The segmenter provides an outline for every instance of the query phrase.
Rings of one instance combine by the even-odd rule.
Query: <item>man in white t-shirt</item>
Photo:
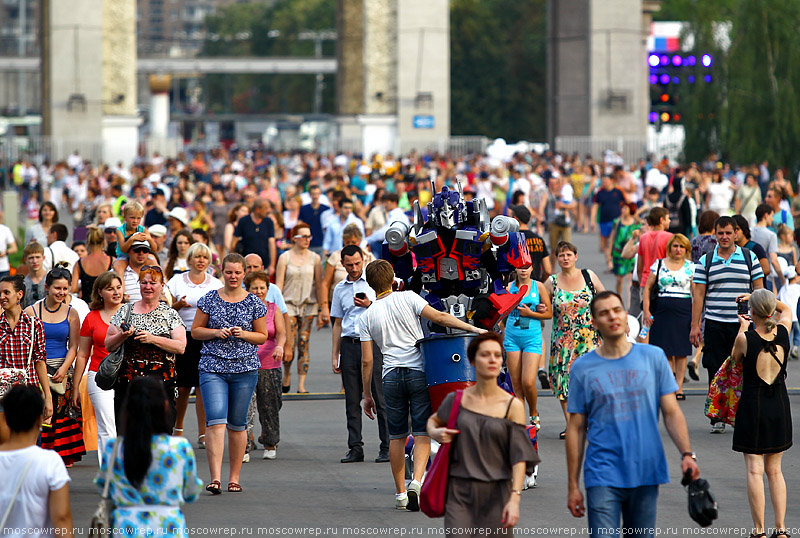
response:
[[[1,209],[0,212],[0,278],[10,275],[10,265],[8,255],[16,253],[18,249],[15,238],[10,228],[2,224],[4,221],[4,215]]]
[[[371,419],[375,417],[376,407],[371,388],[373,357],[372,344],[376,343],[383,356],[382,380],[390,443],[389,456],[396,489],[395,507],[399,509],[419,511],[419,496],[422,479],[430,454],[430,441],[426,429],[426,422],[433,412],[430,401],[422,356],[415,343],[424,337],[420,321],[420,316],[436,324],[479,334],[486,331],[463,322],[451,315],[434,309],[423,298],[411,291],[393,292],[394,272],[391,264],[385,260],[376,260],[368,265],[366,271],[367,284],[375,291],[377,298],[361,316],[359,323],[362,359],[362,382],[364,393],[364,412]],[[414,468],[412,481],[406,489],[405,481],[404,448],[409,433],[414,434]],[[412,432],[408,431],[410,409]]]
[[[42,414],[44,410],[44,402],[36,386],[19,385],[12,388],[3,399],[3,410],[0,414],[0,428],[4,433],[0,437],[0,474],[5,485],[0,495],[0,517],[9,512],[0,532],[6,536],[20,536],[28,534],[46,538],[55,536],[73,537],[73,520],[69,500],[69,487],[70,477],[60,456],[52,450],[44,450],[36,445],[42,423]]]

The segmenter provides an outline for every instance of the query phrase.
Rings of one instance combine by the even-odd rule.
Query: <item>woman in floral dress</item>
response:
[[[595,294],[605,289],[596,274],[591,270],[575,268],[578,257],[577,248],[571,243],[562,240],[556,245],[555,253],[560,269],[560,273],[549,277],[545,286],[551,298],[553,310],[553,319],[549,373],[552,390],[560,402],[566,419],[569,378],[569,371],[573,362],[582,355],[592,350],[599,345],[599,337],[591,323],[590,303]],[[565,439],[565,431],[561,431],[559,438]]]
[[[202,482],[198,477],[195,457],[191,445],[185,438],[171,436],[173,417],[168,408],[164,385],[157,377],[141,376],[134,379],[129,385],[123,410],[122,430],[127,433],[120,438],[118,450],[114,453],[115,439],[108,440],[105,446],[101,467],[94,481],[101,493],[105,484],[108,465],[112,465],[109,488],[109,496],[115,508],[111,514],[111,528],[115,535],[134,536],[183,536],[186,532],[186,520],[180,508],[182,504],[196,500],[202,488]]]

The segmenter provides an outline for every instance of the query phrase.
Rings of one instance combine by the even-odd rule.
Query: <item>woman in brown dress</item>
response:
[[[477,384],[464,389],[455,429],[446,428],[455,393],[448,394],[437,412],[428,419],[427,430],[430,437],[440,443],[453,442],[450,457],[447,497],[445,509],[445,535],[471,536],[504,535],[518,523],[520,496],[526,472],[532,472],[533,468],[540,460],[526,432],[523,404],[498,386],[496,381],[503,363],[502,337],[495,333],[484,333],[474,338],[467,348],[468,358],[476,373]]]

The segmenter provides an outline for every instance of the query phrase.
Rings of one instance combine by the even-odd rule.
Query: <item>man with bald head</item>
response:
[[[258,254],[266,267],[269,275],[274,276],[277,257],[276,243],[273,223],[269,216],[270,206],[266,200],[258,198],[254,201],[250,214],[241,218],[235,228],[233,238],[232,251],[236,251],[237,244],[241,241],[243,254]]]
[[[284,316],[285,323],[289,324],[288,309],[280,289],[273,283],[270,282],[265,300],[274,303],[280,309]],[[264,266],[261,257],[257,254],[249,254],[245,256],[246,273],[249,273],[259,271],[264,271]],[[244,283],[242,285],[244,288]]]
[[[245,256],[246,269],[246,273],[249,273],[259,271],[263,271],[264,267],[262,258],[257,254],[252,253]]]

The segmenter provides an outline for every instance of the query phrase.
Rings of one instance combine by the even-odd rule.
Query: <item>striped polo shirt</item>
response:
[[[706,285],[705,302],[705,315],[706,319],[727,323],[738,323],[736,298],[740,295],[750,293],[750,279],[754,282],[764,276],[758,259],[751,250],[750,254],[751,258],[752,274],[748,276],[748,268],[741,247],[737,246],[734,253],[726,260],[717,254],[718,247],[714,247],[712,262],[707,275],[706,272],[706,258],[709,254],[703,255],[696,265],[693,282]]]

